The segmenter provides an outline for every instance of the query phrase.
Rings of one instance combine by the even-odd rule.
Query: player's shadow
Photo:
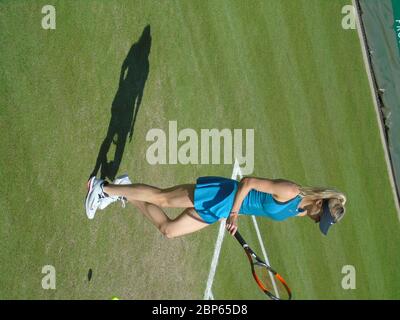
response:
[[[89,177],[96,176],[100,170],[100,177],[103,179],[107,178],[113,181],[118,172],[122,159],[127,140],[129,135],[129,142],[131,142],[134,130],[135,121],[141,104],[145,85],[149,72],[149,58],[151,43],[150,25],[147,25],[144,29],[141,36],[137,42],[133,44],[122,64],[119,81],[119,85],[111,107],[111,117],[106,135],[100,147],[95,166]],[[115,152],[112,160],[108,160],[107,155],[113,142],[115,145]]]

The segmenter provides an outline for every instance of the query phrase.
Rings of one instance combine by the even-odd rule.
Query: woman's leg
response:
[[[159,231],[166,237],[170,239],[191,233],[199,230],[204,228],[210,224],[205,223],[194,209],[195,208],[188,208],[183,211],[178,217],[174,219],[170,219],[161,208],[154,204],[146,202],[134,200],[130,202],[141,211],[144,215],[152,224],[156,226]]]
[[[117,185],[109,184],[103,187],[104,192],[111,196],[124,196],[129,202],[138,201],[146,202],[154,204],[160,207],[189,208],[194,206],[194,194],[195,184],[187,184],[179,185],[169,188],[164,189],[144,184],[138,184],[124,185]]]

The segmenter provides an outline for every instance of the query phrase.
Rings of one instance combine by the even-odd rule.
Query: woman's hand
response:
[[[238,217],[238,213],[236,212],[231,212],[226,222],[226,228],[232,236],[235,234],[238,228],[237,223]]]

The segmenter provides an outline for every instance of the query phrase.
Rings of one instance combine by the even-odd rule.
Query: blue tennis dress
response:
[[[211,224],[222,218],[228,218],[231,211],[237,190],[238,190],[239,182],[235,180],[223,177],[209,176],[205,176],[197,178],[194,194],[194,207],[201,217],[206,223]],[[304,210],[297,208],[302,198],[300,195],[286,202],[280,202],[274,199],[272,194],[262,192],[252,189],[247,195],[243,201],[238,214],[261,216],[267,217],[274,220],[281,221],[297,215]]]

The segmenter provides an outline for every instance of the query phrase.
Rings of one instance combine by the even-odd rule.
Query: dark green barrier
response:
[[[394,178],[397,190],[397,197],[399,202],[400,188],[400,0],[357,0],[361,13],[361,18],[363,23],[371,64],[372,64],[373,76],[377,90],[379,110],[383,121],[383,127],[386,137],[391,165],[394,172]]]

